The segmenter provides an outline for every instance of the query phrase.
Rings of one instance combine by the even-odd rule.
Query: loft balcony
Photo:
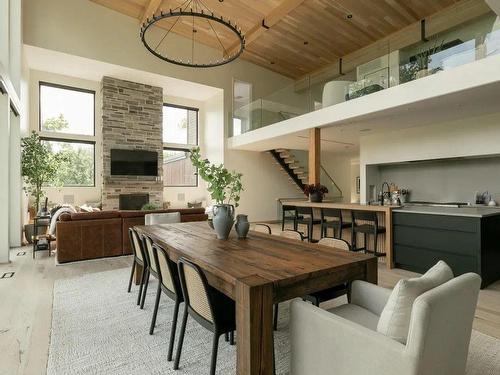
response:
[[[400,128],[428,124],[435,120],[441,121],[464,115],[468,111],[482,111],[497,110],[496,93],[500,86],[500,20],[492,11],[409,45],[395,49],[396,42],[390,39],[384,41],[365,53],[375,57],[346,71],[341,61],[330,69],[305,77],[274,93],[237,107],[233,113],[233,135],[228,141],[228,147],[235,149],[261,151],[277,148],[307,149],[307,129],[318,127],[336,128],[335,138],[341,148],[343,143],[350,144],[346,129],[348,124],[355,125],[362,130],[368,126],[380,129]],[[356,60],[360,61],[367,60],[365,56]]]

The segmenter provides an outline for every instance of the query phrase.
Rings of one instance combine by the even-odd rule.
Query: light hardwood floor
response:
[[[56,266],[54,257],[48,257],[46,252],[37,253],[36,259],[32,260],[31,247],[11,250],[11,264],[0,264],[0,276],[6,272],[15,272],[14,277],[9,279],[0,279],[0,375],[28,374],[39,375],[45,373],[48,351],[52,313],[52,293],[54,281],[61,279],[71,278],[86,274],[127,267],[131,265],[131,257],[120,257]],[[474,328],[486,334],[500,338],[500,281],[481,291],[474,324]],[[382,264],[379,268],[379,284],[386,287],[393,287],[399,279],[416,275],[402,270],[388,270]],[[25,256],[17,256],[18,251],[26,251]],[[122,285],[125,291],[127,281],[125,279]],[[278,231],[278,227],[273,224],[273,231]]]

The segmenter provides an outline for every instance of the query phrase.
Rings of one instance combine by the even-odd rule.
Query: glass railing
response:
[[[492,12],[450,29],[426,36],[426,40],[420,40],[420,34],[413,36],[414,43],[406,42],[404,47],[400,45],[395,48],[396,44],[404,44],[400,41],[391,40],[379,42],[347,56],[327,69],[296,81],[290,85],[234,110],[233,116],[241,125],[237,133],[244,133],[310,112],[360,98],[388,88],[416,80],[475,61],[500,54],[500,18]]]

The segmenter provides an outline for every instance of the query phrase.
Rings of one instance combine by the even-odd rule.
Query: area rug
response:
[[[101,375],[122,374],[174,374],[207,375],[209,370],[212,335],[189,318],[179,371],[172,370],[172,363],[166,360],[173,304],[167,297],[163,296],[159,311],[156,330],[153,336],[148,334],[153,307],[156,284],[151,280],[144,310],[140,310],[136,304],[137,287],[133,287],[132,293],[126,293],[129,269],[120,269],[69,279],[56,281],[54,289],[52,327],[47,368],[47,375],[97,374]],[[500,340],[477,332],[473,331],[467,371],[467,375],[500,375]],[[288,304],[280,304],[279,329],[275,336],[276,366],[277,374],[289,374]],[[221,337],[217,365],[217,374],[235,374],[236,362],[236,347],[228,344]]]

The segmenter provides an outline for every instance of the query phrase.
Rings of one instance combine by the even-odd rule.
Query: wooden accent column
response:
[[[273,375],[273,357],[274,353],[273,336],[273,284],[258,275],[245,277],[236,281],[235,293],[236,297],[237,354],[237,375]]]
[[[314,128],[309,130],[309,184],[315,184],[320,183],[321,148],[320,139],[321,132],[320,128]]]

